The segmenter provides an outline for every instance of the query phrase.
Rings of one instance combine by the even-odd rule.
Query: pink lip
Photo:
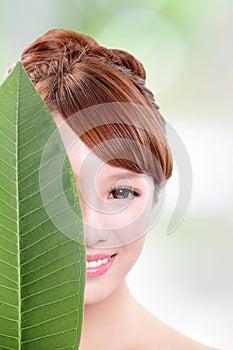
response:
[[[88,267],[86,270],[86,274],[87,278],[96,277],[101,275],[108,271],[111,266],[113,263],[116,257],[116,254],[92,254],[94,255],[87,254],[86,260],[88,261],[86,262],[99,261],[97,260],[109,259],[108,262],[105,263],[99,266],[93,267]]]

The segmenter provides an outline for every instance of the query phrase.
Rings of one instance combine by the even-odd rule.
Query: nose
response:
[[[97,204],[95,205],[87,203],[86,203],[82,200],[81,199],[81,204],[83,216],[84,226],[84,233],[86,245],[88,247],[101,247],[102,244],[106,245],[107,237],[108,237],[107,226],[105,225],[105,221],[104,214],[100,212],[101,211],[97,209]]]

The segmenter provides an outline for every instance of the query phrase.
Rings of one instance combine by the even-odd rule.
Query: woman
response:
[[[203,350],[208,348],[189,339],[167,326],[157,319],[135,300],[128,289],[125,278],[128,272],[134,264],[141,252],[153,210],[157,202],[159,190],[172,174],[172,157],[166,140],[165,123],[152,94],[145,86],[145,70],[141,63],[126,51],[105,48],[88,36],[69,31],[56,29],[50,31],[26,48],[22,55],[22,62],[31,80],[51,111],[65,144],[74,131],[78,138],[67,150],[77,182],[84,222],[87,257],[87,278],[85,296],[85,313],[80,350],[128,350],[132,349]]]

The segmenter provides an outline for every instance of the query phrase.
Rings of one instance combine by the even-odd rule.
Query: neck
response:
[[[80,346],[80,350],[86,350],[99,349],[103,350],[116,349],[122,349],[129,340],[130,333],[126,334],[125,330],[128,324],[133,322],[132,314],[130,311],[134,299],[130,293],[125,281],[123,281],[121,285],[113,293],[103,300],[97,303],[85,305],[83,329],[82,330],[82,337]],[[119,334],[123,335],[119,340]]]

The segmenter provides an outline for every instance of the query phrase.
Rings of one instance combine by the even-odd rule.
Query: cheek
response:
[[[105,217],[105,228],[107,228],[108,234],[107,241],[102,243],[107,247],[116,247],[127,246],[138,240],[140,238],[145,236],[149,224],[149,220],[151,209],[147,207],[142,210],[141,205],[131,205],[126,209],[115,214],[109,215]]]
[[[144,245],[145,240],[145,236],[144,236],[125,246],[119,251],[119,255],[121,262],[122,268],[121,270],[123,275],[126,276],[127,274],[135,264],[141,253]]]
[[[117,229],[119,228],[123,229],[125,227],[130,228],[128,227],[136,228],[138,224],[141,227],[145,227],[148,223],[148,219],[150,215],[152,208],[152,196],[148,194],[138,197],[128,201],[120,200],[114,205],[107,204],[106,218],[108,222],[109,228]]]

